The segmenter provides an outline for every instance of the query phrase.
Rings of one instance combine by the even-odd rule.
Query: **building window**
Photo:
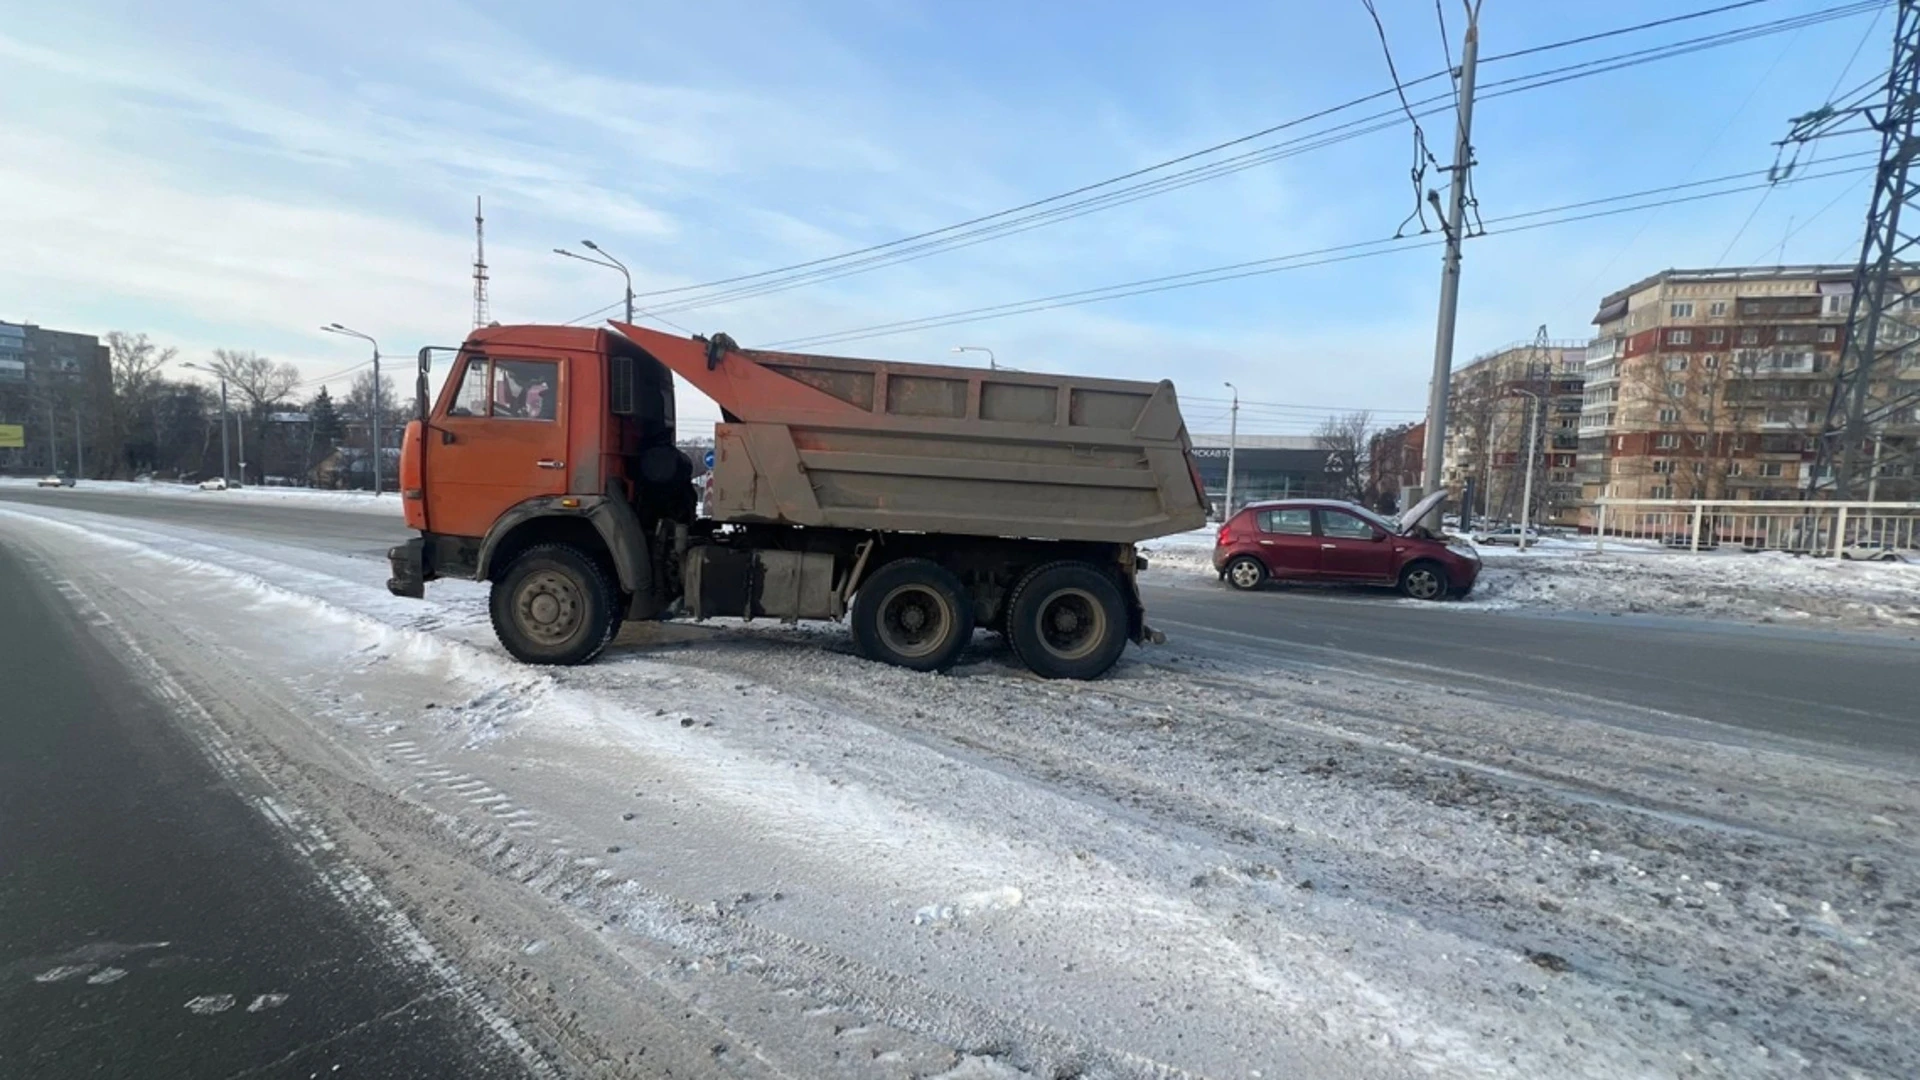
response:
[[[1658,417],[1659,422],[1664,423],[1677,423],[1680,418],[1680,411],[1676,408],[1663,408],[1659,410]]]
[[[1666,459],[1656,459],[1651,464],[1652,471],[1656,474],[1671,474],[1674,470],[1674,462]]]
[[[1669,433],[1657,436],[1656,443],[1656,447],[1660,449],[1672,449],[1677,448],[1680,444],[1678,435]]]
[[[1847,312],[1851,294],[1846,292],[1829,295],[1824,298],[1824,313],[1829,314],[1843,314]]]
[[[1683,345],[1690,344],[1692,339],[1690,330],[1678,329],[1671,329],[1666,332],[1665,342],[1670,345]]]
[[[1770,461],[1758,463],[1757,470],[1759,477],[1778,478],[1783,475],[1783,463]]]
[[[1665,485],[1656,485],[1648,489],[1648,498],[1657,500],[1664,499],[1672,498],[1672,490],[1671,486]]]
[[[1717,370],[1718,364],[1718,357],[1711,355],[1703,357],[1703,365],[1706,370]]]
[[[1726,475],[1733,477],[1738,477],[1742,475],[1742,464],[1737,461],[1729,461],[1726,466]]]
[[[1715,301],[1710,304],[1708,313],[1710,317],[1723,317],[1727,311],[1727,305],[1725,301]],[[1720,331],[1714,331],[1715,336],[1719,335]]]
[[[1706,473],[1706,463],[1697,461],[1692,464],[1692,472],[1695,477],[1703,477]]]
[[[1688,357],[1684,355],[1666,357],[1665,364],[1665,370],[1672,372],[1680,372],[1688,370]]]
[[[1694,305],[1690,302],[1677,302],[1669,305],[1669,318],[1691,318],[1694,313]]]
[[[1732,449],[1736,451],[1745,451],[1747,444],[1747,439],[1745,435],[1735,435],[1732,444]]]
[[[1616,451],[1624,451],[1625,436],[1617,436],[1615,447]]]
[[[1687,390],[1686,384],[1682,382],[1668,382],[1666,386],[1667,395],[1672,398],[1682,398],[1686,396]]]
[[[1819,341],[1822,343],[1833,343],[1837,342],[1837,328],[1831,327],[1822,327],[1819,332]]]
[[[1708,437],[1704,434],[1694,434],[1692,437],[1692,442],[1695,449],[1705,449]]]
[[[1759,344],[1759,329],[1750,327],[1742,329],[1740,337],[1740,344],[1747,345]]]
[[[1725,340],[1725,330],[1714,329],[1709,331],[1707,337],[1707,343],[1716,345],[1724,344]]]

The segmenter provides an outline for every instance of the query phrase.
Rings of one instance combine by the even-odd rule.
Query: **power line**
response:
[[[1736,2],[1634,25],[1481,58],[1482,63],[1494,62],[1587,43],[1594,41],[1656,28],[1754,6],[1772,0],[1742,0]]]
[[[1393,86],[1403,112],[1413,129],[1413,149],[1414,161],[1410,170],[1414,209],[1396,230],[1396,236],[1404,231],[1408,223],[1418,218],[1423,234],[1430,231],[1424,216],[1423,182],[1428,164],[1439,169],[1439,163],[1427,145],[1425,134],[1408,101],[1393,58],[1383,25],[1373,0],[1360,0],[1374,26]],[[1448,69],[1450,75],[1452,66],[1449,61]]]
[[[843,343],[1062,308],[1349,261],[1439,245],[1440,241],[1388,237],[1286,255],[966,310],[774,342],[768,348],[800,348]],[[1710,180],[1688,182],[1493,218],[1489,224],[1496,226],[1529,218],[1545,219],[1488,230],[1492,233],[1510,233],[1737,194],[1768,186],[1764,183],[1680,196],[1653,202],[1565,216],[1565,211],[1650,197],[1764,174],[1766,170],[1752,170]],[[1778,180],[1779,185],[1798,183],[1862,171],[1853,168]]]
[[[1117,190],[969,231],[955,232],[959,225],[805,264],[816,268],[771,280],[654,306],[654,312],[680,312],[817,284],[986,242],[1143,199],[1398,126],[1402,110],[1388,109],[1278,143]],[[1745,41],[1866,12],[1885,0],[1864,0],[1847,5],[1523,75],[1485,84],[1479,99],[1488,100]],[[1452,90],[1409,103],[1414,110],[1452,99]],[[902,248],[908,241],[944,233],[951,234]],[[692,291],[699,285],[639,295]],[[1414,113],[1416,117],[1433,116],[1445,107]],[[782,274],[784,268],[751,276],[761,278]],[[1018,209],[1050,203],[1058,199],[1038,200]],[[1016,212],[1012,210],[974,220],[984,221]],[[868,250],[878,253],[845,261]],[[1370,95],[1367,100],[1394,92],[1389,90]]]
[[[694,284],[637,294],[641,296],[665,296],[708,291],[724,286],[760,280],[762,285],[730,291],[710,297],[702,297],[698,302],[702,306],[709,302],[719,302],[724,299],[740,299],[752,295],[765,295],[760,290],[763,286],[780,285],[784,287],[786,282],[768,282],[764,279],[792,275],[797,271],[813,271],[813,274],[800,274],[794,284],[809,284],[833,278],[817,276],[824,272],[843,269],[843,264],[856,257],[891,251],[913,243],[938,237],[958,238],[952,235],[982,224],[999,221],[1030,210],[1062,202],[1084,194],[1102,189],[1205,156],[1358,106],[1449,74],[1443,70],[1400,83],[1397,89],[1384,89],[1326,109],[1182,155],[1048,197],[1034,200],[995,213],[983,215],[937,229],[924,231],[910,236],[833,255],[761,271]],[[1684,51],[1698,51],[1687,46],[1713,47],[1711,43],[1731,44],[1748,37],[1731,35],[1765,34],[1795,27],[1787,24],[1811,23],[1805,20],[1822,21],[1854,14],[1875,5],[1870,3],[1820,11],[1770,24],[1741,28],[1689,42],[1681,42],[1659,47],[1659,49],[1684,49],[1669,55],[1684,55]],[[1749,6],[1770,0],[1747,0],[1741,3],[1728,4],[1698,12],[1689,13],[1615,30],[1560,42],[1549,43],[1491,58],[1488,61],[1527,55],[1598,39],[1641,31]],[[1559,73],[1569,73],[1617,58],[1602,59],[1506,81],[1512,83]],[[1052,211],[1048,214],[1125,194],[1124,192],[1114,192]],[[1357,125],[1395,114],[1390,111],[1351,122],[1347,126]],[[690,310],[694,301],[684,301],[675,306],[661,305],[664,310]],[[1422,105],[1451,96],[1451,88],[1448,93],[1416,103]],[[1603,68],[1588,73],[1593,75],[1620,69],[1616,66]],[[1208,179],[1239,169],[1229,169],[1216,173],[1210,173],[1202,178]],[[1266,163],[1267,158],[1248,162],[1242,168]],[[1156,185],[1179,177],[1162,177],[1149,183]],[[866,264],[888,261],[884,258],[877,260],[867,259]],[[1171,190],[1186,184],[1175,184],[1166,189]],[[1652,59],[1665,59],[1667,55],[1659,55]],[[1354,132],[1355,137],[1369,132]],[[1506,83],[1493,83],[1494,88]],[[1549,81],[1538,85],[1553,85]],[[1213,166],[1201,166],[1202,171]],[[1586,77],[1581,74],[1568,77]],[[768,287],[765,291],[778,291]],[[1627,59],[1635,54],[1626,54]],[[1255,154],[1261,151],[1249,152]]]

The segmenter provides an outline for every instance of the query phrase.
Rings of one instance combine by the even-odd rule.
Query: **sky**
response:
[[[217,347],[258,350],[318,381],[365,361],[367,345],[318,330],[335,321],[374,336],[398,369],[423,345],[455,345],[472,324],[473,198],[485,198],[493,319],[509,323],[577,320],[621,300],[620,276],[551,253],[589,238],[627,264],[641,293],[767,270],[907,237],[1089,184],[1392,87],[1380,41],[1361,2],[1213,3],[818,0],[327,3],[132,2],[0,0],[0,236],[0,318],[83,332],[143,331],[194,361]],[[1601,296],[1664,268],[1855,259],[1870,188],[1859,157],[1794,173],[1857,170],[1824,179],[1524,231],[1502,232],[1499,217],[1769,167],[1791,118],[1886,70],[1892,5],[1874,11],[1478,103],[1474,192],[1490,232],[1465,243],[1455,363],[1534,334],[1583,341]],[[1423,413],[1433,355],[1440,252],[1406,243],[1382,255],[1077,306],[835,344],[820,351],[938,363],[980,363],[979,345],[1013,367],[1176,382],[1193,431],[1223,431],[1229,380],[1245,401],[1241,431],[1308,433],[1330,409],[1369,409],[1383,423]],[[1018,234],[790,290],[665,315],[680,326],[756,346],[1389,237],[1414,207],[1412,126],[1402,121],[1375,133]],[[1479,27],[1486,57],[1720,5],[1730,0],[1485,0]],[[1769,0],[1712,17],[1480,66],[1481,84],[1837,6],[1843,0]],[[1377,0],[1395,66],[1407,81],[1447,67],[1433,2]],[[1442,164],[1454,140],[1451,112],[1421,122]],[[1439,0],[1457,63],[1463,0]],[[1309,124],[1194,161],[1204,163],[1317,129]],[[1822,144],[1822,159],[1874,149],[1858,137]],[[683,424],[716,415],[690,390],[681,397]],[[1321,126],[1392,107],[1391,97],[1319,122]],[[1446,89],[1435,79],[1409,91],[1414,100]]]

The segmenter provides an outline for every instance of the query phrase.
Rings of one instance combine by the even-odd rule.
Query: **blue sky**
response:
[[[494,316],[503,321],[566,321],[619,298],[618,276],[552,256],[550,248],[590,237],[634,267],[638,289],[672,287],[828,255],[1002,209],[1261,128],[1388,86],[1385,62],[1360,0],[1254,4],[1052,3],[362,3],[236,5],[178,0],[159,18],[151,4],[82,0],[55,5],[6,1],[1,23],[0,154],[0,317],[86,331],[143,330],[194,358],[215,347],[253,348],[321,377],[363,359],[361,344],[316,330],[336,320],[375,335],[390,355],[456,341],[470,324],[473,195],[486,196]],[[1437,252],[1411,249],[1379,258],[838,346],[833,351],[948,363],[953,344],[990,346],[1007,365],[1178,382],[1194,429],[1217,429],[1225,379],[1252,401],[1375,409],[1386,420],[1424,408],[1438,280]],[[1387,236],[1411,208],[1409,131],[1401,127],[1063,224],[830,283],[672,316],[753,345]],[[1789,117],[1822,103],[1868,29],[1871,13],[1483,103],[1476,116],[1477,192],[1486,218],[1768,166]],[[1546,327],[1553,338],[1585,338],[1599,296],[1663,267],[1763,262],[1801,262],[1853,259],[1869,188],[1856,174],[1774,190],[1728,250],[1758,193],[1470,241],[1464,270],[1458,361]],[[1709,0],[1485,0],[1482,53],[1499,53],[1713,5]],[[1807,0],[1772,0],[1705,20],[1482,67],[1482,81],[1825,8]],[[1378,0],[1403,77],[1444,66],[1432,3]],[[1882,12],[1846,83],[1884,71],[1893,20]],[[1304,431],[1313,414],[1266,410],[1243,429]],[[1436,154],[1447,156],[1451,121],[1427,122]],[[1459,0],[1442,0],[1457,44]],[[1822,154],[1869,149],[1857,139]]]

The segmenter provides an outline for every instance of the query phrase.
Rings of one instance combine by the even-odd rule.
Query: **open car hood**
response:
[[[1448,495],[1447,490],[1443,487],[1429,494],[1400,515],[1399,519],[1401,534],[1406,535],[1416,528],[1424,517]]]

